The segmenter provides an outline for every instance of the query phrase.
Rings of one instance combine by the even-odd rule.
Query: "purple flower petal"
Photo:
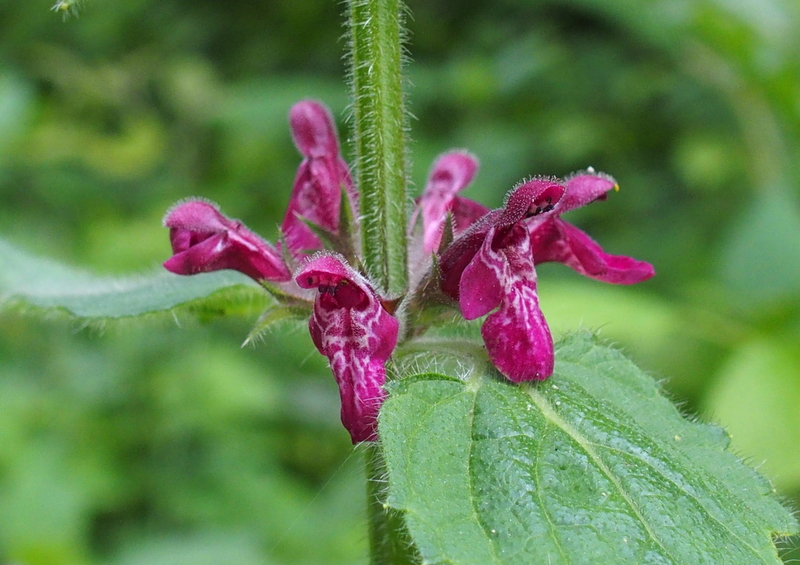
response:
[[[289,119],[292,136],[296,146],[303,156],[310,159],[338,155],[339,151],[338,139],[330,112],[323,104],[312,100],[304,100],[294,104],[290,111]]]
[[[539,305],[536,283],[537,279],[531,254],[529,237],[526,229],[517,223],[506,234],[498,235],[496,227],[491,229],[478,253],[464,272],[462,279],[460,304],[466,318],[481,316],[499,305],[498,310],[489,315],[480,328],[489,357],[498,370],[513,382],[533,380],[544,380],[552,374],[554,366],[554,353],[552,337]],[[502,245],[497,245],[498,237],[502,239]]]
[[[592,168],[585,171],[575,173],[567,178],[565,182],[566,191],[557,208],[556,214],[560,215],[573,209],[581,207],[597,200],[605,200],[608,190],[618,189],[618,185],[615,179],[609,175],[595,172]]]
[[[554,181],[547,179],[534,179],[519,186],[510,192],[504,208],[491,211],[477,221],[447,248],[440,259],[441,284],[442,292],[459,301],[461,279],[465,269],[479,250],[492,227],[508,227],[532,217],[543,217],[552,212],[555,205],[564,193],[564,187]]]
[[[438,249],[442,235],[442,229],[448,212],[453,213],[454,229],[456,236],[464,231],[476,220],[488,212],[488,208],[474,201],[457,196],[472,180],[477,172],[478,160],[467,152],[454,151],[440,156],[434,163],[424,191],[418,202],[419,209],[422,215],[424,251],[430,254]]]
[[[346,191],[354,208],[357,197],[347,165],[341,156],[334,121],[326,107],[316,101],[304,100],[294,105],[290,112],[290,124],[294,141],[301,154],[305,157],[298,169],[288,207],[282,225],[282,229],[288,248],[295,257],[306,251],[321,249],[322,245],[316,234],[305,224],[304,219],[333,234],[338,234],[342,188]]]
[[[451,211],[453,215],[454,223],[454,235],[459,235],[465,231],[479,219],[490,211],[488,208],[477,202],[466,198],[456,196],[453,200]]]
[[[556,206],[552,214],[533,221],[529,225],[534,260],[536,264],[550,261],[563,263],[584,275],[606,282],[616,284],[634,284],[651,278],[655,273],[651,264],[625,256],[612,255],[604,252],[601,246],[584,232],[558,217],[565,212],[605,198],[608,191],[618,188],[616,181],[611,177],[602,173],[595,173],[592,169],[573,175],[565,182],[566,192]]]
[[[163,264],[165,268],[176,274],[187,275],[224,269],[238,270],[257,281],[264,280],[279,282],[291,280],[291,274],[276,249],[251,232],[240,222],[228,218],[221,214],[216,206],[206,201],[192,200],[178,205],[168,212],[164,220],[164,225],[170,228],[170,238],[174,255]]]
[[[494,225],[502,212],[501,209],[491,211],[478,221],[468,230],[450,244],[443,253],[439,261],[440,281],[440,287],[445,294],[458,302],[460,295],[460,286],[463,273],[483,244],[488,232]]]
[[[365,278],[350,268],[342,258],[334,255],[320,255],[304,266],[294,278],[301,288],[316,288],[319,292],[315,300],[313,313],[309,323],[309,330],[317,349],[328,358],[330,366],[339,387],[341,402],[341,420],[351,436],[353,443],[376,440],[377,415],[386,395],[383,386],[386,377],[385,364],[397,342],[399,323],[383,307],[378,296]]]
[[[545,214],[552,212],[565,194],[565,187],[555,180],[544,178],[537,178],[529,181],[512,190],[506,200],[502,213],[497,220],[497,226],[508,226],[529,218],[543,218]]]
[[[492,312],[484,322],[481,330],[489,357],[501,373],[514,382],[547,379],[553,372],[553,344],[551,335],[539,306],[530,236],[525,223],[527,219],[551,214],[564,192],[563,186],[549,179],[534,179],[516,188],[508,197],[505,208],[490,212],[450,245],[441,258],[442,290],[458,301],[465,319],[473,319]]]
[[[654,276],[655,272],[651,264],[625,256],[613,255],[604,252],[601,246],[580,229],[558,218],[551,218],[530,233],[535,264],[551,261],[563,263],[584,275],[602,281],[614,284],[633,284],[642,282]]]

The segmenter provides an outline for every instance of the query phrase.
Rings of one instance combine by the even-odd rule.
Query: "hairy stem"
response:
[[[418,565],[420,561],[418,554],[411,543],[401,513],[386,506],[386,485],[384,479],[384,461],[380,446],[376,444],[371,443],[366,445],[365,452],[365,460],[367,475],[367,488],[369,531],[370,559],[371,565]]]
[[[406,186],[406,114],[404,106],[402,67],[404,9],[401,0],[348,0],[348,13],[350,74],[353,92],[353,138],[356,161],[356,181],[360,195],[363,260],[370,279],[389,295],[399,295],[405,292],[407,283],[406,236],[407,207]]]
[[[392,296],[399,296],[406,292],[407,280],[406,238],[407,210],[406,115],[404,104],[402,69],[404,7],[401,0],[347,0],[350,74],[353,100],[353,140],[356,163],[355,172],[360,201],[363,262],[370,279],[384,292]],[[408,538],[402,516],[387,506],[384,477],[384,464],[380,446],[370,443],[365,446],[370,552],[372,565],[408,565],[419,562]]]

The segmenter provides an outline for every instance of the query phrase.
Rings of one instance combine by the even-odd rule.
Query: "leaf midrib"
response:
[[[475,520],[483,532],[488,542],[496,564],[501,565],[502,563],[498,554],[496,541],[493,539],[487,526],[481,519],[476,503],[475,490],[472,468],[472,453],[476,442],[471,437],[468,446],[467,455],[466,459],[467,467],[466,471],[468,484],[468,490],[470,494],[470,505]],[[474,428],[475,414],[478,395],[467,388],[466,390],[472,397],[472,401],[469,416],[469,423],[470,435],[473,436]]]
[[[557,534],[557,527],[553,521],[549,510],[543,499],[540,488],[536,488],[536,495],[543,515],[547,523],[555,545],[565,564],[570,562],[570,561]],[[541,487],[544,481],[541,472],[542,468],[541,464],[544,441],[540,441],[537,446],[537,457],[535,467],[536,477],[538,481],[538,487]],[[547,421],[542,435],[545,437],[552,422]]]
[[[677,562],[677,560],[659,538],[654,530],[619,480],[595,451],[589,441],[559,415],[545,398],[535,389],[527,386],[526,391],[547,421],[559,428],[576,442],[614,486],[641,523],[650,537],[667,557]]]
[[[493,556],[495,565],[502,565],[502,561],[500,561],[494,541],[489,534],[485,526],[480,519],[480,515],[474,503],[475,497],[470,495],[470,505],[472,512],[472,518],[484,534],[485,538],[489,545]],[[424,422],[429,414],[433,413],[438,407],[445,404],[451,400],[454,395],[463,394],[467,391],[461,391],[453,395],[445,397],[438,401],[431,404],[419,417],[419,422]],[[470,441],[466,459],[467,465],[465,471],[468,488],[467,489],[470,494],[474,493],[473,483],[469,463],[471,459],[471,453],[474,442]],[[475,406],[477,399],[477,394],[467,392],[473,398],[470,416],[469,428],[472,429],[474,420]],[[424,429],[420,426],[416,426],[409,435],[408,439],[408,443],[413,445],[416,441],[416,436]],[[409,507],[400,508],[396,506],[396,509],[409,513],[413,513],[418,521],[428,522],[420,517],[420,513],[414,509]],[[412,482],[406,481],[406,487],[412,492],[417,492],[415,486]],[[411,466],[407,459],[406,465]]]
[[[765,561],[763,555],[759,551],[722,521],[711,513],[701,499],[694,495],[688,492],[658,469],[650,462],[633,453],[617,449],[611,446],[601,445],[603,449],[620,453],[634,458],[651,469],[664,479],[686,494],[692,500],[696,503],[697,507],[702,509],[706,516],[717,524],[733,538],[739,541],[743,546],[747,548],[760,560],[765,563],[770,563],[770,561]],[[571,362],[587,370],[594,368],[586,363],[577,362]],[[586,396],[592,396],[591,392],[578,385]],[[591,446],[595,444],[584,437],[586,446]],[[560,419],[555,410],[550,407],[551,412]],[[713,483],[717,482],[715,477],[711,476],[709,478]],[[583,438],[578,431],[570,427],[579,436]],[[530,389],[529,394],[531,395],[537,391]],[[567,422],[561,419],[565,425],[569,426]],[[541,397],[543,402],[547,403],[546,399]],[[593,456],[593,454],[587,450],[588,455]],[[564,429],[565,433],[570,433],[568,430]],[[584,445],[579,442],[580,445],[586,449]],[[571,436],[577,441],[577,437]],[[599,458],[599,454],[594,454]]]

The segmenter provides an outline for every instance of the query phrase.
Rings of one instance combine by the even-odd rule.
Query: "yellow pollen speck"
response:
[[[618,184],[615,184],[613,188],[615,192],[618,192],[620,188]]]

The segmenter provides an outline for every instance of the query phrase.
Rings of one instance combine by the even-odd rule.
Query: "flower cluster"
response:
[[[561,219],[562,213],[606,197],[609,190],[618,188],[613,178],[590,169],[562,180],[536,177],[512,189],[501,209],[492,210],[458,195],[474,178],[479,162],[463,150],[446,153],[435,162],[411,220],[411,290],[404,296],[405,307],[395,308],[357,268],[358,230],[358,196],[347,165],[342,158],[333,119],[327,109],[315,101],[301,101],[292,108],[289,119],[294,142],[303,156],[281,228],[282,239],[275,247],[248,230],[242,223],[225,217],[214,204],[197,198],[177,204],[165,216],[174,255],[163,265],[174,273],[186,275],[223,269],[237,269],[275,292],[276,298],[308,306],[310,335],[319,352],[326,356],[340,391],[342,421],[354,443],[376,439],[377,414],[385,397],[386,364],[401,336],[396,311],[416,320],[408,310],[427,308],[431,301],[446,301],[458,308],[466,320],[488,315],[480,328],[489,357],[498,371],[513,382],[546,379],[554,370],[553,340],[539,305],[535,264],[551,261],[564,263],[584,275],[609,283],[630,284],[649,279],[655,272],[650,264],[627,257],[607,254],[587,234]],[[424,328],[406,328],[404,336],[418,335]],[[439,293],[421,292],[432,280]]]

